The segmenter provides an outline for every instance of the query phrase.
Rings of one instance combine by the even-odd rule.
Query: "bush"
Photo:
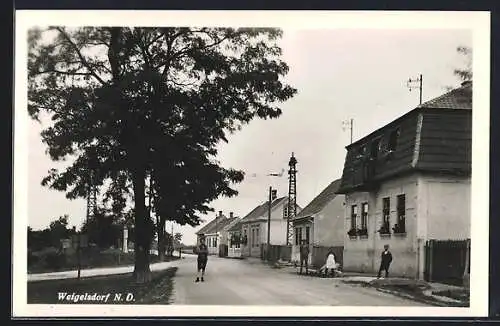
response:
[[[66,263],[66,258],[64,254],[58,253],[48,253],[45,258],[46,267],[51,268],[57,271],[61,269]]]

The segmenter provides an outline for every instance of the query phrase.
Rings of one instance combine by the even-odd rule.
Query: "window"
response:
[[[405,233],[405,213],[406,209],[405,200],[405,196],[403,193],[402,195],[398,195],[397,200],[397,215],[398,217],[397,222],[397,226],[395,230],[395,232],[400,233]]]
[[[302,234],[302,229],[300,227],[295,229],[295,243],[296,245],[300,245],[301,244]]]
[[[380,138],[372,141],[370,152],[370,156],[372,159],[376,159],[378,156],[378,151],[379,153],[381,143]]]
[[[381,233],[390,233],[389,227],[390,225],[390,199],[389,197],[385,197],[384,199],[383,197],[383,221],[381,229]]]
[[[252,229],[251,232],[252,232],[251,241],[251,246],[254,247],[255,245],[255,229]]]
[[[217,247],[217,237],[214,237],[213,240],[214,244],[213,247]]]
[[[283,216],[285,219],[288,218],[288,203],[286,203],[283,207]]]
[[[356,221],[357,217],[357,205],[352,205],[351,208],[351,229],[356,229],[357,225]]]
[[[256,247],[259,247],[260,243],[259,233],[259,229],[257,227],[256,232]]]
[[[357,157],[357,158],[361,158],[365,156],[366,152],[366,145],[361,146],[358,150]]]
[[[388,143],[387,148],[389,151],[393,151],[396,149],[398,140],[400,134],[400,130],[401,129],[397,128],[390,133]]]
[[[363,203],[362,205],[361,222],[361,229],[367,229],[367,225],[368,209],[368,203]]]
[[[310,227],[306,227],[305,233],[306,233],[305,235],[306,239],[306,243],[309,244],[310,242]]]

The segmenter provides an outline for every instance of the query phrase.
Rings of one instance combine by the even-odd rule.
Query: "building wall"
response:
[[[275,220],[271,220],[270,245],[286,245],[287,221],[286,219],[277,219]],[[264,242],[267,243],[267,233],[264,234],[265,238]],[[267,223],[265,227],[265,232],[267,232]]]
[[[422,227],[420,235],[425,237],[425,240],[430,239],[446,240],[450,239],[455,240],[470,239],[471,215],[471,207],[470,178],[467,177],[421,176],[419,180],[422,186],[420,188],[421,205]]]
[[[357,237],[352,240],[345,231],[344,260],[344,270],[348,271],[369,272],[377,272],[380,262],[380,255],[384,244],[389,244],[394,259],[391,265],[391,274],[396,276],[413,277],[423,278],[425,255],[424,247],[426,240],[432,239],[449,240],[470,239],[471,208],[470,203],[470,177],[460,177],[413,174],[413,175],[393,180],[382,185],[376,193],[354,193],[346,196],[345,217],[345,230],[349,230],[351,225],[350,211],[351,205],[369,202],[368,231],[368,237],[364,238]],[[406,234],[402,235],[393,234],[392,228],[397,221],[397,212],[396,201],[399,194],[405,194],[406,198]],[[391,236],[382,236],[377,232],[382,222],[382,200],[385,196],[391,199],[390,216]]]
[[[242,251],[241,249],[242,256],[260,257],[261,253],[261,246],[267,244],[267,213],[257,221],[244,223],[242,229],[242,235],[247,229],[247,234],[248,242],[246,246],[242,245]],[[273,208],[271,212],[271,222],[270,245],[285,245],[286,243],[287,220],[283,217],[283,209],[287,202],[285,202]],[[252,229],[258,230],[258,236],[253,244],[252,242]]]
[[[343,246],[345,237],[344,226],[345,205],[344,207],[345,195],[338,195],[323,208],[319,213],[315,215],[314,220],[312,239],[312,243],[316,246],[327,246],[325,247]]]
[[[218,234],[207,234],[205,237],[205,244],[207,245],[208,253],[211,255],[217,255],[219,251],[220,241],[220,235]],[[215,247],[214,245],[215,243]]]
[[[247,244],[241,244],[241,255],[246,257],[250,256],[250,242],[249,225],[248,223],[244,223],[243,225],[242,223],[242,237],[247,237]]]
[[[313,242],[314,231],[314,227],[313,223],[308,220],[300,223],[295,223],[293,227],[293,232],[292,249],[291,260],[296,262],[300,262],[300,245],[302,240],[306,240],[307,238],[306,233],[307,235],[307,229],[309,226],[309,252],[308,263],[311,264],[312,260],[312,249],[314,245]],[[300,229],[301,238],[297,238],[297,230]]]
[[[343,268],[347,271],[370,272],[377,272],[380,264],[380,255],[385,244],[389,245],[394,258],[390,271],[392,275],[410,277],[417,277],[417,243],[416,239],[418,180],[417,174],[385,182],[376,192],[354,193],[346,196],[345,216],[344,249]],[[368,217],[367,222],[368,236],[363,238],[357,237],[352,239],[346,234],[351,226],[351,205],[358,205],[358,212],[361,212],[360,207],[362,202],[368,202]],[[406,201],[405,206],[406,210],[406,234],[400,235],[394,234],[392,227],[397,223],[397,195],[405,194]],[[383,200],[386,196],[390,198],[390,222],[391,234],[387,236],[382,235],[378,232],[383,220]],[[360,226],[360,213],[357,217],[357,225]]]

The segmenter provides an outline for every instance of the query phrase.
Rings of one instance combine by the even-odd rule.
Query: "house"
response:
[[[237,218],[233,216],[233,212],[230,212],[230,216],[228,219],[220,210],[215,219],[211,221],[196,233],[198,238],[197,243],[199,243],[199,239],[202,234],[205,238],[205,242],[207,246],[210,255],[224,255],[228,244],[228,234],[227,230],[231,223],[237,219]],[[221,252],[222,249],[225,252]]]
[[[267,245],[267,229],[269,206],[268,200],[266,202],[256,207],[241,220],[242,231],[241,255],[244,257],[261,257],[262,245]],[[274,200],[271,204],[270,233],[270,245],[286,245],[287,239],[287,225],[288,197],[282,197]],[[297,213],[302,209],[297,205]]]
[[[240,220],[239,218],[234,216],[233,212],[230,212],[229,217],[228,219],[224,221],[219,225],[218,230],[219,245],[217,249],[219,256],[224,257],[228,256],[229,240],[230,242],[229,233],[229,229]]]
[[[344,205],[344,195],[336,194],[341,184],[341,178],[332,182],[301,211],[293,220],[294,236],[294,240],[292,248],[292,261],[300,262],[300,245],[304,239],[310,247],[309,263],[319,268],[325,263],[326,257],[330,249],[334,250],[337,262],[341,262],[342,259],[345,234],[344,229],[345,210]]]
[[[222,211],[219,211],[217,216],[213,220],[208,223],[195,233],[197,236],[197,246],[200,242],[200,237],[205,237],[205,243],[208,248],[209,254],[213,254],[217,253],[218,244],[217,229],[220,229],[220,225],[224,224],[227,218]]]
[[[242,257],[241,246],[243,241],[242,230],[242,219],[238,219],[228,228],[228,257],[234,258],[238,258]]]
[[[425,243],[430,240],[470,239],[470,202],[472,123],[472,82],[464,82],[462,86],[422,104],[390,123],[346,147],[347,151],[340,188],[337,193],[345,195],[346,207],[345,225],[346,229],[343,262],[344,271],[378,272],[380,254],[384,244],[389,244],[394,258],[390,271],[392,275],[422,278],[428,271]]]

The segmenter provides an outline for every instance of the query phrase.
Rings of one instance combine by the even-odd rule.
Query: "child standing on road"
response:
[[[380,278],[381,276],[382,271],[385,271],[385,276],[387,279],[389,272],[389,268],[391,263],[393,259],[391,252],[389,250],[389,245],[385,244],[387,245],[384,245],[384,250],[381,255],[381,262],[377,278]]]
[[[300,272],[298,273],[302,274],[303,265],[305,265],[306,275],[308,274],[308,268],[309,250],[309,246],[306,241],[307,240],[302,240],[302,243],[300,247]]]
[[[196,252],[198,256],[197,259],[197,277],[195,281],[195,282],[199,282],[200,280],[200,272],[201,274],[201,282],[204,282],[204,276],[207,262],[208,258],[208,249],[205,243],[205,239],[203,235],[200,239],[200,245],[196,248]]]

